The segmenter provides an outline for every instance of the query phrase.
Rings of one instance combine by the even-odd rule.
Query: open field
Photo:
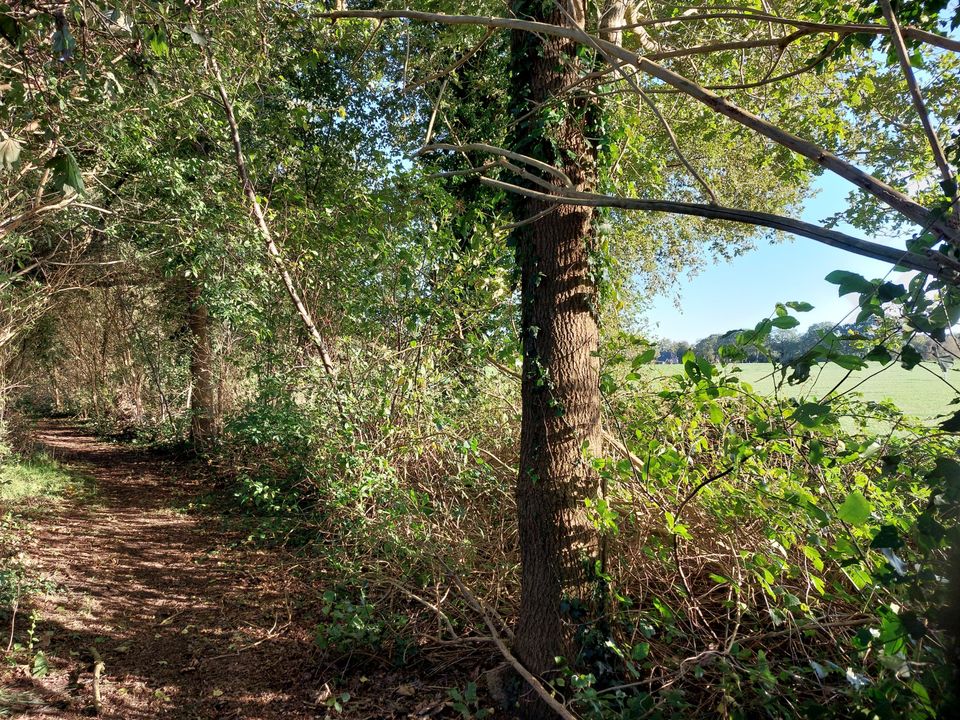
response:
[[[859,386],[854,390],[867,400],[891,400],[906,413],[931,422],[951,409],[949,404],[956,394],[943,380],[944,376],[935,363],[925,363],[909,371],[894,362],[882,367],[879,363],[871,363],[867,369],[852,373],[839,388],[841,392]],[[810,381],[798,386],[782,385],[781,394],[786,397],[802,397],[814,399],[828,393],[845,375],[846,371],[833,364],[812,370]],[[771,365],[766,363],[744,363],[736,365],[741,369],[738,377],[753,386],[757,392],[772,393],[779,375],[774,379]],[[680,365],[659,364],[651,367],[659,374],[670,375],[683,371]],[[947,374],[946,379],[955,386],[960,386],[960,370],[954,369]]]

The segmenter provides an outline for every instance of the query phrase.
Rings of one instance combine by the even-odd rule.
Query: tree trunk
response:
[[[529,670],[549,680],[559,655],[574,665],[577,659],[576,622],[587,622],[600,609],[590,604],[594,564],[599,556],[599,537],[586,515],[585,499],[599,496],[599,482],[589,460],[600,444],[600,409],[596,288],[591,270],[592,208],[561,206],[516,230],[517,256],[521,274],[521,317],[523,360],[520,468],[516,493],[522,568],[521,606],[513,651]],[[559,110],[551,100],[583,71],[573,42],[515,31],[512,38],[512,113],[516,117],[530,116],[517,124],[512,149],[562,169],[577,190],[592,190],[596,179],[597,152],[588,134],[597,108],[589,96],[567,96]],[[515,16],[569,27],[580,14],[561,10],[542,0],[512,0]],[[526,718],[551,717],[552,712],[525,687],[521,699],[521,715]],[[533,219],[551,207],[540,201],[517,199],[517,219]],[[568,599],[586,613],[576,620],[561,607]]]
[[[212,367],[213,358],[210,316],[200,297],[200,288],[192,284],[188,290],[187,323],[190,331],[191,343],[190,354],[191,402],[190,409],[191,415],[190,440],[198,449],[208,447],[216,438],[216,428]]]

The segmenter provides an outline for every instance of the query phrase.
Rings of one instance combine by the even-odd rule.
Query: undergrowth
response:
[[[957,436],[923,427],[887,404],[866,403],[851,394],[824,405],[761,396],[740,379],[736,364],[715,365],[690,355],[666,385],[650,384],[638,369],[649,357],[640,347],[606,359],[605,387],[610,441],[606,456],[594,460],[608,492],[587,510],[605,540],[607,564],[599,568],[594,590],[607,598],[610,623],[593,627],[571,597],[566,610],[582,641],[583,656],[560,663],[547,681],[584,718],[794,717],[931,718],[951,701],[945,656],[946,551],[955,536],[960,485]],[[516,391],[511,378],[495,373],[475,375],[469,388],[450,378],[415,388],[401,403],[382,389],[405,381],[373,366],[346,410],[348,424],[330,414],[326,386],[315,378],[280,378],[229,424],[217,464],[233,471],[233,499],[256,523],[251,540],[297,546],[306,559],[318,606],[316,638],[321,654],[340,663],[394,665],[420,660],[444,666],[479,654],[491,668],[501,662],[480,609],[506,637],[517,609],[519,581],[512,489],[516,462]],[[489,704],[482,683],[477,707]]]

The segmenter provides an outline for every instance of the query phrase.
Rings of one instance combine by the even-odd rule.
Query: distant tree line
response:
[[[802,355],[828,335],[840,338],[841,347],[837,349],[845,353],[855,354],[869,351],[870,338],[876,337],[876,329],[867,322],[846,324],[838,326],[829,322],[814,323],[802,333],[794,329],[784,330],[777,329],[771,334],[768,345],[769,353],[754,347],[738,348],[738,358],[743,362],[787,361]],[[699,357],[715,362],[723,356],[722,348],[733,350],[740,330],[732,330],[725,333],[714,333],[693,343],[663,339],[657,343],[658,350],[657,359],[659,363],[679,363],[687,352],[691,350]],[[921,355],[924,361],[937,361],[941,355],[957,355],[958,345],[956,338],[949,336],[940,348],[936,342],[924,335],[917,335],[910,343]]]

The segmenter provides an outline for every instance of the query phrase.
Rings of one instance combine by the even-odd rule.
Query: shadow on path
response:
[[[33,526],[25,551],[32,574],[52,580],[57,589],[33,601],[36,646],[46,654],[51,670],[42,678],[31,677],[24,667],[0,669],[7,692],[20,693],[19,717],[79,718],[95,714],[93,667],[94,650],[104,661],[99,718],[133,720],[139,718],[293,719],[323,717],[326,709],[317,703],[317,687],[324,682],[313,675],[312,623],[298,615],[294,605],[298,585],[289,568],[293,561],[281,551],[244,549],[216,517],[186,514],[175,508],[203,491],[200,480],[180,459],[100,441],[74,426],[46,421],[37,427],[36,440],[48,453],[94,479],[95,497],[61,501]],[[15,636],[22,642],[31,624],[30,609],[20,609]]]

